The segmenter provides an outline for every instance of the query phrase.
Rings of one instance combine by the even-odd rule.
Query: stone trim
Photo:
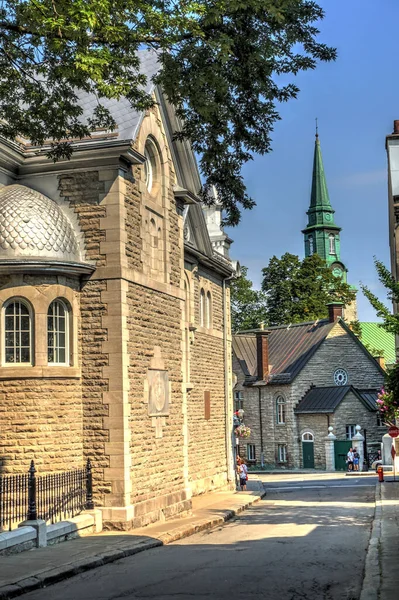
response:
[[[130,283],[135,283],[152,290],[157,291],[181,300],[184,300],[184,291],[181,289],[168,283],[164,283],[151,278],[139,271],[125,267],[115,268],[99,267],[91,278],[91,280],[107,280],[122,279]]]

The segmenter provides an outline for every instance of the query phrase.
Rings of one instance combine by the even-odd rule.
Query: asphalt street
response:
[[[240,599],[261,598],[268,600],[359,600],[374,507],[375,491],[375,478],[356,478],[288,475],[277,478],[263,477],[267,496],[234,521],[222,527],[106,565],[45,589],[21,596],[24,600],[134,600],[139,599],[162,600]]]

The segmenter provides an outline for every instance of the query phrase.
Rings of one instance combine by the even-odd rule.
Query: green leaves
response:
[[[378,317],[383,320],[382,327],[387,331],[399,336],[399,315],[394,313],[374,294],[367,287],[362,284],[361,288],[364,294],[376,312]],[[393,303],[398,304],[399,302],[399,284],[382,262],[374,258],[375,265],[379,279],[386,289],[388,299]]]
[[[149,0],[5,0],[0,7],[0,134],[12,139],[20,136],[40,145],[46,140],[53,139],[55,158],[69,154],[72,140],[90,135],[95,126],[106,126],[110,118],[103,104],[104,99],[126,96],[137,111],[147,109],[155,102],[143,89],[147,82],[140,72],[137,49],[150,48],[159,52],[161,68],[155,79],[175,107],[184,124],[180,138],[189,140],[199,157],[204,183],[202,193],[205,201],[209,201],[208,191],[214,184],[225,209],[227,222],[232,225],[239,223],[241,208],[250,208],[255,204],[247,193],[241,174],[242,165],[256,153],[263,154],[270,151],[274,122],[280,118],[276,108],[277,103],[295,98],[299,90],[292,82],[282,85],[277,84],[279,73],[296,75],[301,70],[314,69],[318,61],[335,60],[336,51],[317,41],[318,30],[313,24],[324,17],[322,9],[310,0]],[[99,110],[88,122],[82,123],[76,90],[94,94],[98,98]]]

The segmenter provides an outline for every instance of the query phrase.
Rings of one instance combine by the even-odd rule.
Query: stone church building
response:
[[[271,327],[266,330],[233,335],[233,369],[236,379],[234,391],[236,409],[243,408],[245,425],[251,428],[250,438],[240,440],[240,452],[250,463],[270,467],[295,468],[326,468],[325,438],[331,425],[336,439],[336,448],[341,448],[336,457],[336,468],[346,468],[344,459],[359,424],[368,449],[377,448],[386,430],[379,418],[376,401],[384,380],[384,371],[346,324],[342,317],[342,304],[329,304],[329,319],[312,322]]]
[[[76,141],[72,158],[54,163],[46,157],[46,148],[31,147],[25,140],[1,141],[0,164],[0,424],[2,473],[26,472],[32,458],[40,474],[80,467],[88,457],[93,462],[95,502],[102,509],[104,522],[121,529],[140,526],[190,510],[192,495],[231,485],[233,465],[231,455],[232,391],[229,283],[235,271],[228,254],[231,241],[221,229],[221,207],[203,208],[199,200],[200,178],[190,145],[172,140],[180,124],[161,92],[150,83],[158,65],[154,53],[141,53],[142,69],[148,78],[147,91],[155,95],[157,106],[143,114],[134,113],[127,100],[105,102],[117,124],[116,131],[97,130],[90,139]],[[94,106],[95,98],[82,95],[80,100],[87,115]]]

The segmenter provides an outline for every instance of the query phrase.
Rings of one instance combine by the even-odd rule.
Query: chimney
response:
[[[338,301],[334,301],[327,304],[329,315],[329,321],[330,323],[334,323],[338,318],[342,318],[343,316],[343,311],[344,305],[343,303]]]
[[[399,120],[394,120],[394,128],[393,133],[395,134],[399,134]]]
[[[259,380],[265,380],[269,372],[269,361],[268,340],[268,336],[270,332],[266,330],[256,331],[257,353],[257,370],[258,374],[257,376]]]
[[[385,359],[383,355],[379,355],[374,357],[375,359],[383,370],[385,370]]]

